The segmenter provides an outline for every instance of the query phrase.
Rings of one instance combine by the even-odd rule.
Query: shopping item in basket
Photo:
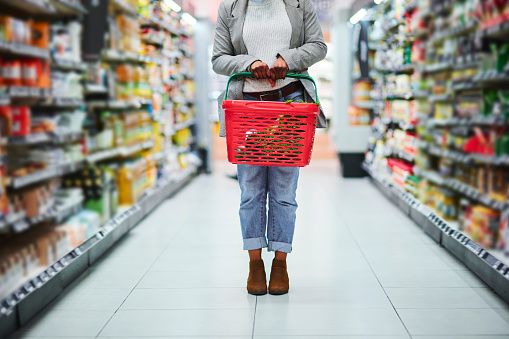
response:
[[[234,164],[242,164],[266,166],[293,167],[306,167],[310,162],[315,133],[317,118],[319,114],[319,106],[315,103],[293,103],[265,101],[252,101],[230,100],[226,97],[222,107],[225,111],[225,123],[228,157],[228,161]],[[316,84],[310,76],[288,73],[286,77],[310,80],[315,86],[316,95]],[[228,86],[233,78],[253,76],[249,71],[232,75],[228,82],[226,93],[228,93]]]

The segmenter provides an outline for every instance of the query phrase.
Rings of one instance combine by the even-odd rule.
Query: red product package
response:
[[[30,134],[31,128],[31,118],[30,111],[29,107],[11,107],[12,121],[13,121],[12,126],[12,136],[25,136]]]
[[[22,81],[24,86],[26,86],[33,87],[37,85],[38,79],[38,69],[40,69],[40,61],[36,59],[24,59],[26,60],[22,60]]]

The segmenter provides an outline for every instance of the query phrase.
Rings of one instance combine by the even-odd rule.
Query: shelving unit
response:
[[[505,256],[504,251],[489,251],[470,239],[467,235],[457,230],[457,225],[452,222],[448,222],[444,220],[428,207],[419,201],[411,194],[393,184],[391,179],[385,178],[378,169],[366,163],[362,166],[368,173],[372,179],[373,183],[397,206],[432,238],[438,243],[442,245],[466,265],[470,269],[480,277],[484,282],[492,288],[505,300],[509,302],[509,295],[507,287],[509,286],[509,260],[499,260]]]
[[[372,68],[369,72],[373,86],[367,99],[381,102],[371,108],[373,133],[371,138],[364,168],[382,190],[434,239],[445,246],[507,300],[509,283],[508,235],[505,220],[509,212],[509,183],[506,178],[509,171],[509,152],[504,141],[508,132],[509,105],[507,95],[509,88],[509,62],[506,51],[508,47],[508,21],[502,3],[490,8],[475,7],[475,2],[469,0],[455,1],[389,1],[368,10],[368,17],[376,22],[371,26],[369,48]]]
[[[5,336],[24,325],[47,304],[53,300],[61,291],[90,267],[110,248],[137,224],[142,219],[163,201],[174,194],[191,180],[197,172],[197,167],[191,166],[189,168],[168,178],[162,179],[158,182],[157,186],[149,190],[139,199],[138,203],[116,216],[107,223],[95,234],[82,244],[60,258],[53,264],[27,277],[25,283],[11,292],[9,297],[0,302],[0,335]]]
[[[0,117],[8,119],[1,124],[0,162],[2,179],[0,199],[0,245],[4,250],[0,258],[0,337],[5,337],[27,322],[156,206],[192,179],[197,172],[195,150],[195,127],[193,45],[193,28],[181,19],[182,13],[173,13],[163,1],[153,1],[145,8],[132,0],[109,0],[97,3],[92,0],[0,0],[3,14],[20,21],[35,17],[43,23],[37,27],[47,39],[45,49],[31,39],[23,43],[0,32],[0,60],[10,62],[32,57],[47,71],[48,79],[44,86],[17,79],[0,86]],[[88,15],[94,15],[93,25],[100,21],[96,6],[106,6],[104,13],[108,31],[97,34],[103,46],[96,51],[88,43],[62,46],[66,42],[80,41],[91,29]],[[25,120],[9,121],[11,109],[18,106],[27,107],[22,113]],[[7,277],[6,270],[21,264],[29,269],[17,270],[21,274]],[[42,250],[52,254],[43,261],[38,254]],[[59,40],[55,37],[57,32],[70,38]],[[37,202],[35,207],[27,203],[27,198]]]

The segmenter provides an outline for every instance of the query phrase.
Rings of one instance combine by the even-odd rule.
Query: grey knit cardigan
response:
[[[247,49],[243,40],[243,27],[247,8],[249,0],[225,0],[219,6],[212,58],[213,70],[219,74],[229,76],[235,73],[244,72],[254,62],[259,59],[247,54]],[[316,13],[310,0],[272,0],[272,1],[285,1],[286,10],[292,26],[292,32],[290,48],[279,52],[280,56],[285,60],[291,73],[298,73],[307,75],[307,68],[325,58],[327,49]],[[227,95],[229,100],[242,100],[244,80],[241,78],[233,79]],[[319,101],[315,96],[314,85],[309,80],[301,80],[305,90],[305,102]],[[220,130],[219,136],[225,137],[225,116],[222,107],[225,91],[218,97]],[[327,122],[321,108],[316,127],[327,128]]]

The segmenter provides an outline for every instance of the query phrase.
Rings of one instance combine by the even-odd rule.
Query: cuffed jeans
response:
[[[244,246],[244,250],[254,250],[268,247],[268,251],[276,251],[291,253],[296,217],[297,204],[296,195],[299,173],[299,167],[281,167],[245,165],[239,164],[237,167],[239,183],[241,191],[241,201],[239,213]],[[300,90],[279,100],[283,101],[290,100],[296,101],[303,100],[303,91]],[[244,92],[244,100],[257,100]],[[268,212],[267,209],[267,199],[268,201]]]

